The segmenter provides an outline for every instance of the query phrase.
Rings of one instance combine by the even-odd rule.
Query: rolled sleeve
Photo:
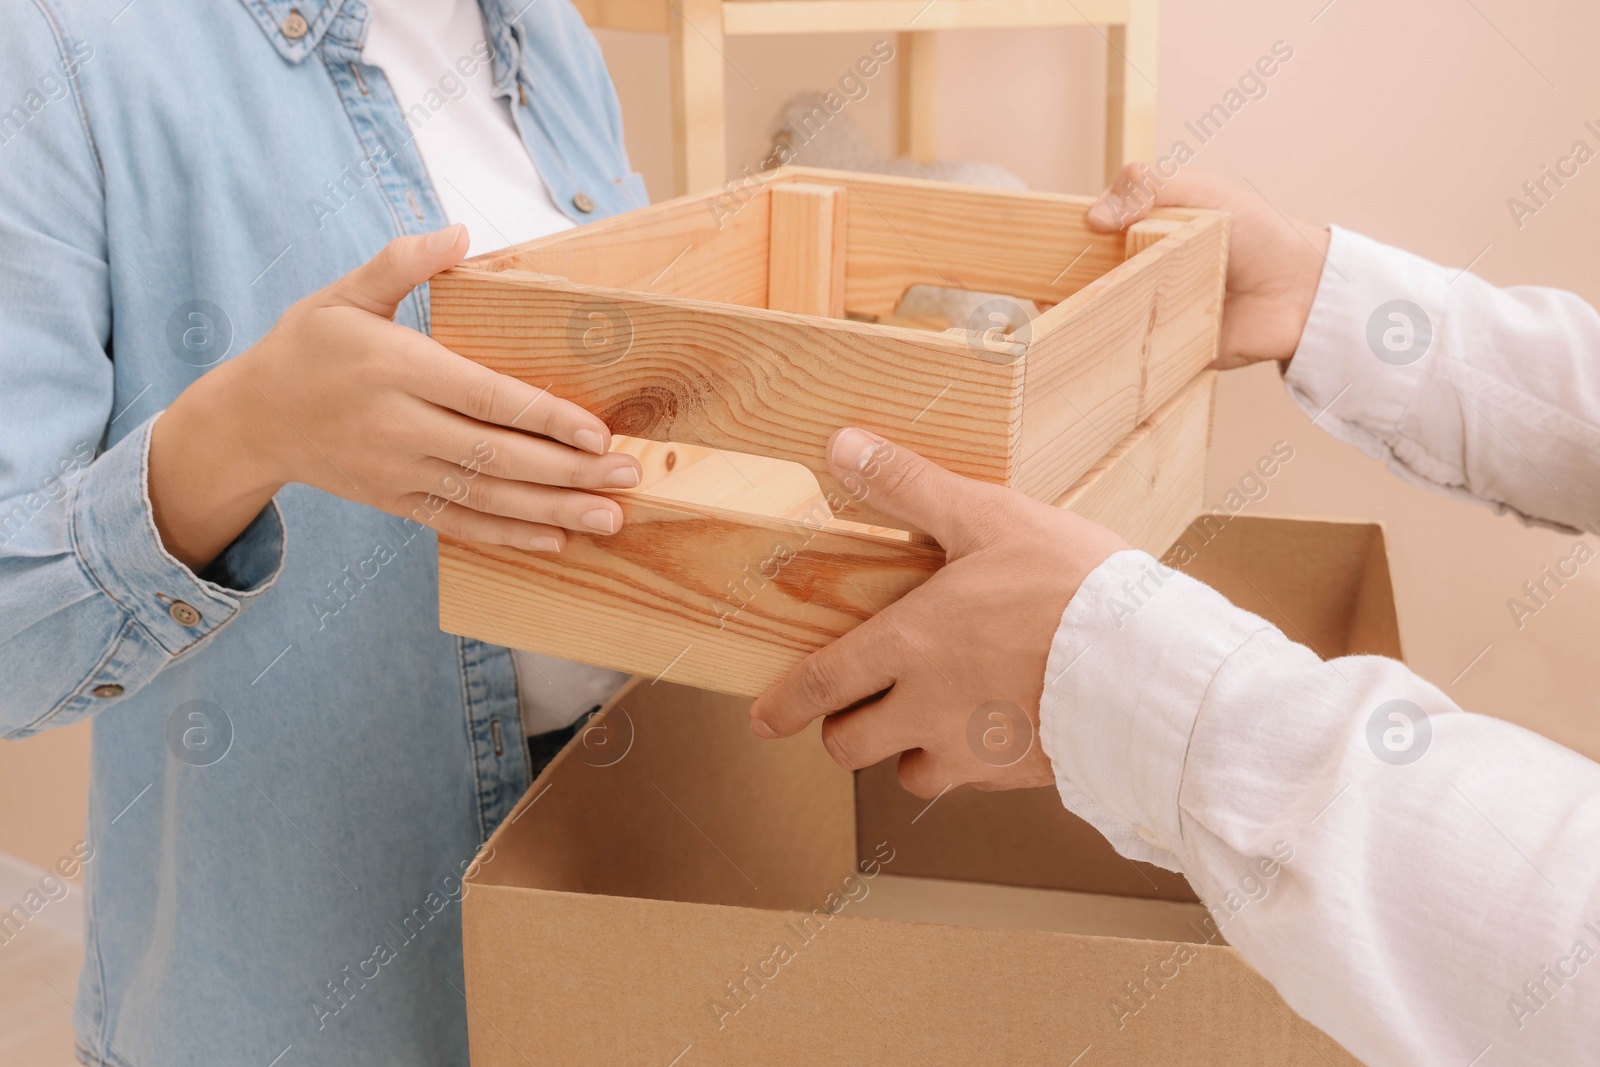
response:
[[[1100,831],[1122,855],[1174,870],[1181,869],[1182,840],[1179,794],[1191,736],[1206,693],[1224,662],[1268,622],[1234,607],[1221,595],[1139,551],[1118,552],[1090,574],[1067,607],[1051,646],[1041,704],[1041,743],[1053,766],[1064,806]]]
[[[164,657],[180,655],[231,621],[249,600],[270,588],[283,567],[285,541],[282,515],[273,501],[200,576],[166,551],[156,527],[148,491],[148,451],[155,416],[93,462],[75,486],[71,503],[70,526],[73,550],[90,579],[146,632]]]

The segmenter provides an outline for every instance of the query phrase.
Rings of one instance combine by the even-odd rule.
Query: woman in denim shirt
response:
[[[453,356],[427,338],[426,279],[464,256],[468,237],[446,215],[383,71],[362,61],[370,10],[357,0],[79,0],[13,0],[0,51],[0,733],[11,739],[94,717],[92,784],[84,863],[88,937],[75,1015],[80,1061],[93,1065],[465,1064],[467,1051],[459,933],[460,874],[531,779],[511,652],[438,631],[434,531],[551,551],[568,528],[619,527],[616,505],[582,490],[636,484],[636,462],[609,450],[607,427],[578,407]],[[625,155],[615,94],[594,41],[567,0],[481,0],[491,79],[557,208],[579,223],[646,203]]]

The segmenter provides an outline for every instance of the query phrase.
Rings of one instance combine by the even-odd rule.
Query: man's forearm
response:
[[[1600,313],[1576,295],[1542,287],[1498,288],[1469,273],[1444,267],[1335,227],[1315,303],[1285,380],[1294,398],[1323,428],[1377,457],[1409,481],[1446,494],[1475,499],[1534,520],[1574,529],[1600,520]]]
[[[1573,957],[1600,954],[1600,766],[1518,727],[1465,712],[1396,661],[1358,656],[1327,662],[1200,584],[1174,573],[1137,613],[1114,622],[1107,606],[1125,576],[1156,563],[1140,553],[1122,553],[1091,575],[1068,608],[1047,668],[1041,734],[1067,805],[1102,829],[1125,854],[1182,869],[1211,910],[1221,933],[1300,1012],[1369,1064],[1462,1066],[1492,1044],[1496,1063],[1557,1063],[1600,1028],[1600,978],[1574,969]]]

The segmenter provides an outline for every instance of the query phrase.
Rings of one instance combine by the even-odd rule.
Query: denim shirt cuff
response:
[[[70,512],[73,549],[89,577],[142,627],[169,656],[179,655],[232,619],[248,601],[271,586],[283,569],[285,538],[283,516],[275,500],[199,575],[171,555],[161,543],[148,493],[148,459],[151,429],[159,413],[96,459],[75,486]]]

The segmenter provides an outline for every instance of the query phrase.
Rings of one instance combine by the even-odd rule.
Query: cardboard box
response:
[[[638,679],[546,770],[478,857],[462,907],[473,1067],[512,1067],[529,1063],[703,1065],[870,1063],[876,1065],[1261,1064],[1323,1066],[1353,1062],[1335,1043],[1300,1019],[1224,944],[1182,878],[1120,858],[1048,789],[995,793],[956,789],[931,804],[898,790],[890,762],[852,776],[832,763],[812,730],[784,742],[762,742],[749,732],[744,699]],[[1378,525],[1239,517],[1193,524],[1180,540],[1186,569],[1331,655],[1400,652],[1382,531]]]
[[[826,441],[840,426],[862,426],[966,476],[1010,486],[1050,504],[1075,490],[1104,458],[1178,402],[1216,354],[1226,259],[1227,217],[1216,211],[1163,209],[1125,234],[1095,233],[1085,222],[1091,198],[967,187],[887,176],[782,168],[738,190],[680,198],[477,258],[430,282],[432,337],[460,355],[585,406],[626,437],[671,444],[667,457],[700,457],[696,479],[677,478],[673,496],[650,484],[616,496],[627,522],[616,538],[573,534],[561,556],[440,539],[440,621],[447,631],[522,648],[749,696],[762,690],[807,653],[837,637],[927,577],[943,554],[876,511],[866,482],[837,483],[826,467]],[[949,328],[917,328],[893,315],[915,285],[996,294]],[[1145,499],[1141,486],[1128,485],[1129,502]]]

